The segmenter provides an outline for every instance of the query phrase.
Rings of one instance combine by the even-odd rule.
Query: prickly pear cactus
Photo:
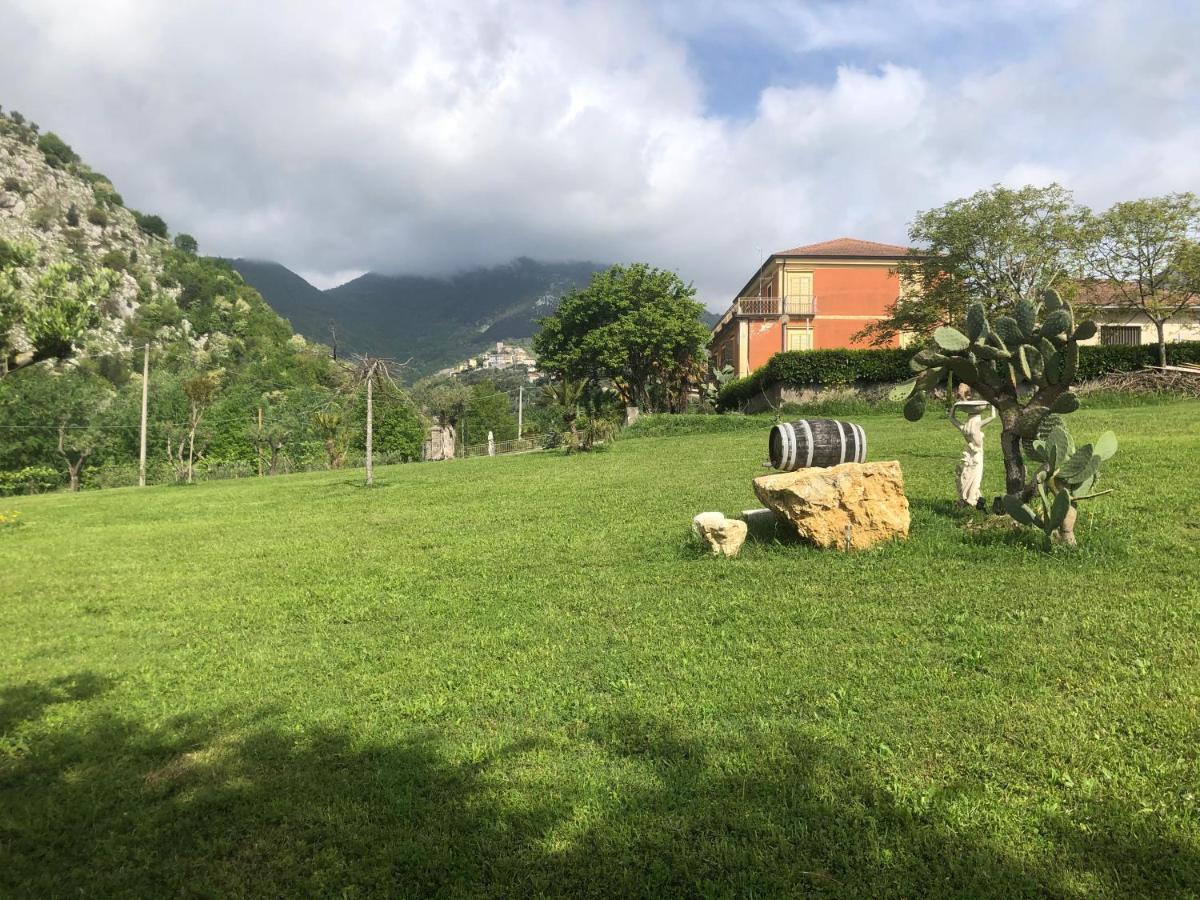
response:
[[[1056,531],[1068,545],[1074,543],[1071,512],[1078,502],[1106,494],[1109,490],[1096,490],[1101,465],[1115,454],[1118,444],[1113,431],[1104,432],[1095,443],[1076,448],[1069,432],[1064,425],[1057,423],[1027,445],[1027,456],[1040,464],[1034,478],[1034,493],[1027,502],[1020,495],[1012,494],[1003,497],[1004,510],[1019,523],[1038,528],[1044,532],[1048,544]]]
[[[1047,532],[1061,531],[1065,521],[1073,521],[1073,502],[1088,495],[1091,486],[1086,477],[1073,481],[1095,461],[1092,477],[1105,457],[1096,448],[1115,451],[1116,439],[1108,432],[1093,446],[1073,452],[1092,454],[1075,462],[1055,456],[1052,474],[1042,478],[1046,467],[1043,448],[1052,435],[1067,434],[1060,417],[1079,409],[1079,398],[1070,390],[1078,372],[1079,342],[1095,336],[1096,326],[1091,319],[1076,323],[1071,306],[1055,290],[1047,290],[1039,303],[1022,299],[1009,315],[1001,315],[990,321],[983,303],[974,303],[967,309],[964,332],[945,325],[934,332],[931,345],[917,353],[910,364],[917,376],[904,407],[904,417],[915,422],[924,415],[928,391],[951,378],[969,386],[976,395],[994,405],[1001,420],[1007,491],[1002,507],[1023,524],[1052,525]],[[1035,478],[1027,481],[1024,453],[1040,464]],[[1029,503],[1044,496],[1049,500],[1038,514]]]

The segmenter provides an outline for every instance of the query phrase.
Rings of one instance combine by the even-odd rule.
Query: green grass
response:
[[[1041,553],[1035,536],[967,532],[950,501],[961,438],[944,422],[864,416],[873,459],[899,458],[914,512],[910,541],[844,556],[794,546],[752,545],[733,561],[704,557],[687,534],[694,513],[756,506],[749,484],[765,457],[766,427],[620,441],[607,452],[568,457],[540,454],[383,469],[369,492],[352,472],[4,500],[27,524],[0,532],[0,896],[633,895],[1047,896],[1194,895],[1200,891],[1200,649],[1199,402],[1082,411],[1071,418],[1080,439],[1113,427],[1123,443],[1108,469],[1114,492],[1080,515],[1078,552]],[[987,489],[1000,490],[997,433],[990,433]]]

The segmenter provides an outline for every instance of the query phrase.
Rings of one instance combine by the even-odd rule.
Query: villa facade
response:
[[[751,373],[780,351],[867,347],[852,336],[870,324],[886,317],[888,308],[900,297],[902,284],[896,267],[910,253],[906,247],[850,238],[841,238],[821,243],[797,247],[771,254],[751,277],[713,329],[712,350],[718,366],[732,365],[738,377]]]

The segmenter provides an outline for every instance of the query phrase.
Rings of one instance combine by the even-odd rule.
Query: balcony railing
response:
[[[816,297],[803,296],[799,297],[739,297],[736,302],[736,315],[746,317],[772,317],[784,314],[791,316],[815,316],[817,306]]]

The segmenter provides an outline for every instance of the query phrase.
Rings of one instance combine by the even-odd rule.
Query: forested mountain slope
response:
[[[372,272],[323,292],[276,262],[236,259],[231,263],[297,331],[309,338],[329,343],[335,328],[339,347],[347,351],[365,352],[406,360],[411,358],[410,372],[423,375],[471,355],[497,341],[519,341],[533,337],[537,319],[553,311],[564,293],[587,284],[593,273],[604,267],[592,262],[545,263],[523,258],[498,266],[475,268],[442,278],[407,275],[386,275]]]

